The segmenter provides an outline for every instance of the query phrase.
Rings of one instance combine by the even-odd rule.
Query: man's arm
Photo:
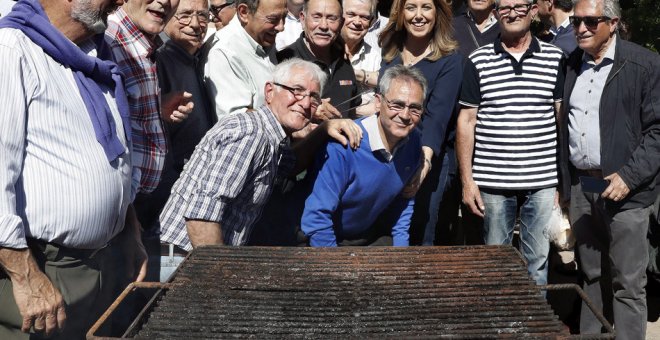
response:
[[[412,217],[414,205],[414,197],[410,198],[404,198],[403,196],[395,198],[393,209],[401,211],[397,220],[392,229],[393,246],[409,246],[410,225]]]
[[[189,238],[193,248],[206,245],[223,245],[222,229],[221,228],[220,223],[200,220],[187,220],[186,225]]]
[[[4,64],[0,71],[0,99],[4,106],[0,113],[0,159],[2,160],[0,168],[0,266],[12,281],[16,304],[23,319],[22,332],[28,332],[32,326],[38,331],[45,331],[48,335],[57,329],[63,329],[66,318],[63,300],[58,290],[38,267],[27,246],[23,221],[17,214],[16,199],[16,184],[21,175],[26,144],[27,104],[31,99],[29,93],[35,90],[30,86],[37,83],[36,73],[23,63],[23,57],[18,49],[8,41],[14,40],[7,30],[1,30],[3,44],[0,44],[0,59]]]
[[[314,168],[310,172],[308,180],[314,185],[311,193],[305,202],[305,208],[301,220],[301,229],[309,238],[310,245],[316,247],[332,247],[337,245],[337,241],[333,226],[333,216],[340,204],[341,197],[346,189],[349,178],[350,166],[347,161],[345,153],[354,151],[347,150],[336,144],[328,144],[325,153],[318,158]]]
[[[648,183],[654,179],[660,170],[660,124],[660,58],[657,54],[653,55],[645,54],[646,58],[652,58],[648,65],[646,77],[640,78],[638,86],[642,87],[642,96],[640,106],[640,112],[626,112],[625,114],[634,115],[639,114],[641,122],[641,139],[638,146],[633,152],[628,162],[621,169],[605,178],[611,182],[602,194],[602,197],[618,201],[624,199],[629,193]]]
[[[47,336],[56,331],[64,328],[66,320],[65,303],[59,291],[39,268],[34,259],[29,249],[22,249],[0,248],[0,265],[12,281],[13,292],[16,303],[23,320],[21,330],[26,333],[33,327],[36,332],[44,332]]]
[[[463,188],[463,203],[468,206],[471,212],[478,216],[483,217],[485,208],[478,187],[473,179],[472,170],[472,159],[474,150],[476,121],[478,108],[474,107],[469,107],[463,106],[460,111],[457,122],[457,131],[456,148],[457,158],[459,166],[460,176]]]
[[[345,147],[350,146],[353,150],[359,147],[362,137],[362,129],[355,123],[349,119],[332,119],[323,122],[314,129],[303,139],[298,141],[294,141],[292,148],[296,156],[296,165],[293,174],[296,174],[308,167],[314,158],[319,148],[323,143],[327,142],[328,138],[333,138]]]

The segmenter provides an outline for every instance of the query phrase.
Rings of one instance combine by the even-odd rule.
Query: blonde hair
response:
[[[452,15],[452,10],[448,3],[444,0],[432,0],[436,11],[436,18],[434,27],[431,33],[432,37],[430,41],[431,53],[425,58],[434,61],[442,57],[455,52],[458,48],[458,44],[453,38]],[[403,13],[404,6],[407,0],[394,0],[391,10],[389,21],[379,36],[378,42],[382,49],[383,59],[387,62],[391,62],[395,57],[399,55],[403,47],[407,34],[404,25],[405,19]]]

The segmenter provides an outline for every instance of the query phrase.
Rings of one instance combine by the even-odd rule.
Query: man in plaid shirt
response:
[[[131,115],[133,155],[134,173],[134,186],[139,194],[147,194],[154,190],[159,182],[167,149],[166,141],[161,120],[161,112],[163,119],[174,122],[181,122],[192,109],[190,94],[179,94],[162,100],[158,83],[154,53],[160,44],[159,34],[176,11],[179,0],[161,0],[155,1],[133,0],[126,3],[108,18],[108,28],[105,33],[107,42],[111,45],[113,57],[124,77]],[[173,106],[178,108],[172,112]]]

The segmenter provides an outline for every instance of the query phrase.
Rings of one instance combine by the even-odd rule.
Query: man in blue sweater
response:
[[[421,118],[427,85],[424,76],[416,69],[400,65],[388,69],[382,77],[379,84],[380,93],[376,95],[376,103],[380,110],[378,114],[356,121],[363,130],[363,138],[359,149],[353,150],[333,142],[327,144],[326,150],[320,156],[306,179],[306,186],[311,192],[305,201],[305,206],[301,221],[301,227],[312,246],[362,245],[375,244],[383,245],[392,243],[379,243],[391,232],[393,246],[407,246],[409,242],[409,227],[415,198],[405,199],[399,194],[421,162],[421,144],[419,131],[415,129]]]

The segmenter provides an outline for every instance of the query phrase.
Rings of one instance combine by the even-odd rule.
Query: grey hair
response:
[[[536,0],[526,0],[529,4],[533,4],[536,3]],[[500,0],[495,0],[495,6],[498,7],[500,3]]]
[[[260,3],[260,0],[237,0],[236,3],[236,7],[241,4],[246,4],[250,13],[253,14],[256,12]]]
[[[301,72],[312,74],[314,80],[318,81],[319,85],[319,93],[323,93],[324,88],[327,80],[327,74],[317,65],[311,62],[303,60],[299,58],[291,58],[280,63],[276,66],[272,76],[273,82],[284,83],[290,80],[293,69],[299,68],[304,70]]]
[[[355,0],[363,3],[366,2],[370,4],[370,12],[372,16],[372,22],[374,18],[378,17],[377,6],[377,0]],[[341,4],[342,8],[345,8],[345,1],[348,1],[346,0],[341,0]]]
[[[589,1],[592,5],[597,6],[598,2],[602,2],[602,15],[611,18],[618,17],[616,18],[621,18],[621,9],[618,0],[573,0],[574,7],[581,1]]]
[[[415,82],[422,87],[422,101],[425,101],[426,94],[428,85],[427,86],[427,81],[423,74],[418,69],[411,67],[403,65],[397,65],[388,69],[387,69],[381,78],[378,85],[379,89],[379,93],[384,94],[388,94],[392,81],[396,79],[403,80],[411,80]]]

